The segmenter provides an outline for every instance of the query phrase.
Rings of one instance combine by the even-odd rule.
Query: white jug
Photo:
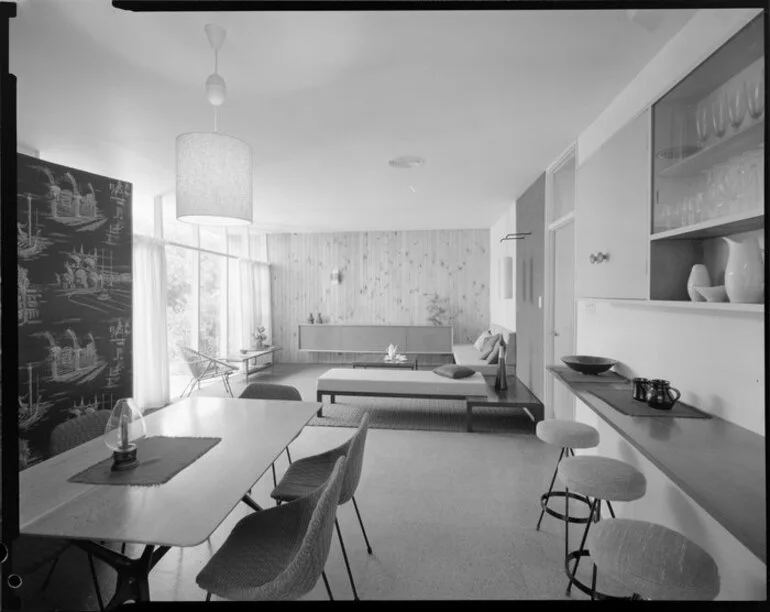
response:
[[[725,272],[725,289],[730,302],[741,303],[762,303],[764,299],[764,266],[762,260],[758,241],[756,237],[746,238],[741,241],[726,237],[722,237],[729,244],[729,251],[727,265]]]

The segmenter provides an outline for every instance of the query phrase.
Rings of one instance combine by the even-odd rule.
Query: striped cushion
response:
[[[580,449],[597,447],[599,443],[599,434],[596,429],[586,424],[564,420],[551,419],[538,422],[536,429],[536,436],[545,442],[564,448]]]
[[[720,588],[719,570],[713,558],[704,550],[682,535],[663,526],[643,521],[624,519],[606,519],[591,527],[587,541],[591,556],[600,571],[623,584],[630,591],[646,598],[660,600],[712,600],[718,595]]]
[[[565,458],[558,465],[558,475],[560,480],[566,488],[588,496],[610,501],[632,501],[640,498],[646,493],[646,479],[642,473],[630,465],[621,461],[605,457],[587,456]]]

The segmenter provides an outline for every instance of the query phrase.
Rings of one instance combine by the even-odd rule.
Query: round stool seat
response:
[[[632,501],[640,498],[646,493],[646,479],[643,474],[633,467],[621,461],[605,457],[589,456],[569,457],[561,461],[558,467],[558,474],[559,478],[566,488],[597,499],[612,501]]]
[[[632,519],[606,519],[593,526],[588,537],[588,547],[595,564],[599,569],[642,597],[657,600],[713,600],[720,591],[720,580],[718,568],[712,557],[700,547],[679,533],[657,524]]]
[[[536,428],[536,436],[545,442],[564,448],[578,449],[593,448],[599,445],[599,432],[594,428],[589,425],[572,421],[553,419],[549,419],[538,422]]]

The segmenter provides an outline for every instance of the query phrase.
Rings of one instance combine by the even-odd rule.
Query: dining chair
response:
[[[59,539],[21,534],[14,542],[14,572],[21,574],[31,574],[50,561],[51,565],[40,591],[46,589],[62,554],[72,545],[69,541]],[[111,413],[109,410],[100,410],[62,422],[52,430],[49,442],[49,456],[53,457],[103,435]],[[90,570],[100,609],[104,610],[104,606],[91,553],[87,553]]]
[[[181,345],[177,345],[181,352],[189,368],[192,378],[182,392],[180,396],[182,398],[188,397],[197,386],[200,390],[200,382],[217,378],[221,378],[224,387],[228,394],[233,398],[233,393],[230,385],[229,378],[233,373],[237,372],[238,368],[226,362],[202,353],[189,347]]]
[[[367,547],[367,551],[370,555],[372,551],[354,495],[360,480],[369,415],[365,413],[355,434],[345,443],[337,447],[319,454],[299,459],[291,464],[276,488],[271,492],[271,496],[279,504],[291,501],[305,495],[327,479],[338,457],[343,456],[347,457],[344,479],[340,495],[339,506],[352,500]],[[335,515],[335,524],[347,571],[355,600],[359,600],[338,521]]]
[[[294,386],[271,383],[258,383],[250,383],[241,393],[239,399],[287,400],[292,401],[303,401],[300,393]],[[275,467],[274,463],[271,465],[274,488],[277,484]],[[291,463],[291,456],[287,445],[285,449],[289,463]],[[299,434],[292,439],[293,442]]]
[[[248,515],[238,522],[223,544],[196,577],[196,584],[207,592],[206,601],[210,600],[212,594],[231,600],[280,600],[297,599],[314,588],[320,575],[323,579],[329,598],[333,598],[324,569],[330,547],[334,519],[345,472],[345,458],[339,456],[326,481],[306,495],[291,502]]]

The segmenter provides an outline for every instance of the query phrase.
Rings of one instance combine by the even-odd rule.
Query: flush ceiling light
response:
[[[192,132],[179,135],[176,140],[176,195],[177,219],[185,222],[206,225],[245,225],[253,223],[253,181],[252,152],[249,144],[241,140],[218,132],[218,109],[226,100],[226,87],[224,79],[217,73],[218,54],[225,37],[225,29],[215,24],[206,24],[205,31],[210,44],[214,51],[214,72],[206,80],[206,93],[208,101],[214,108],[214,132]]]
[[[394,158],[389,161],[389,166],[400,169],[409,169],[423,166],[425,164],[425,160],[419,157],[406,155]]]

